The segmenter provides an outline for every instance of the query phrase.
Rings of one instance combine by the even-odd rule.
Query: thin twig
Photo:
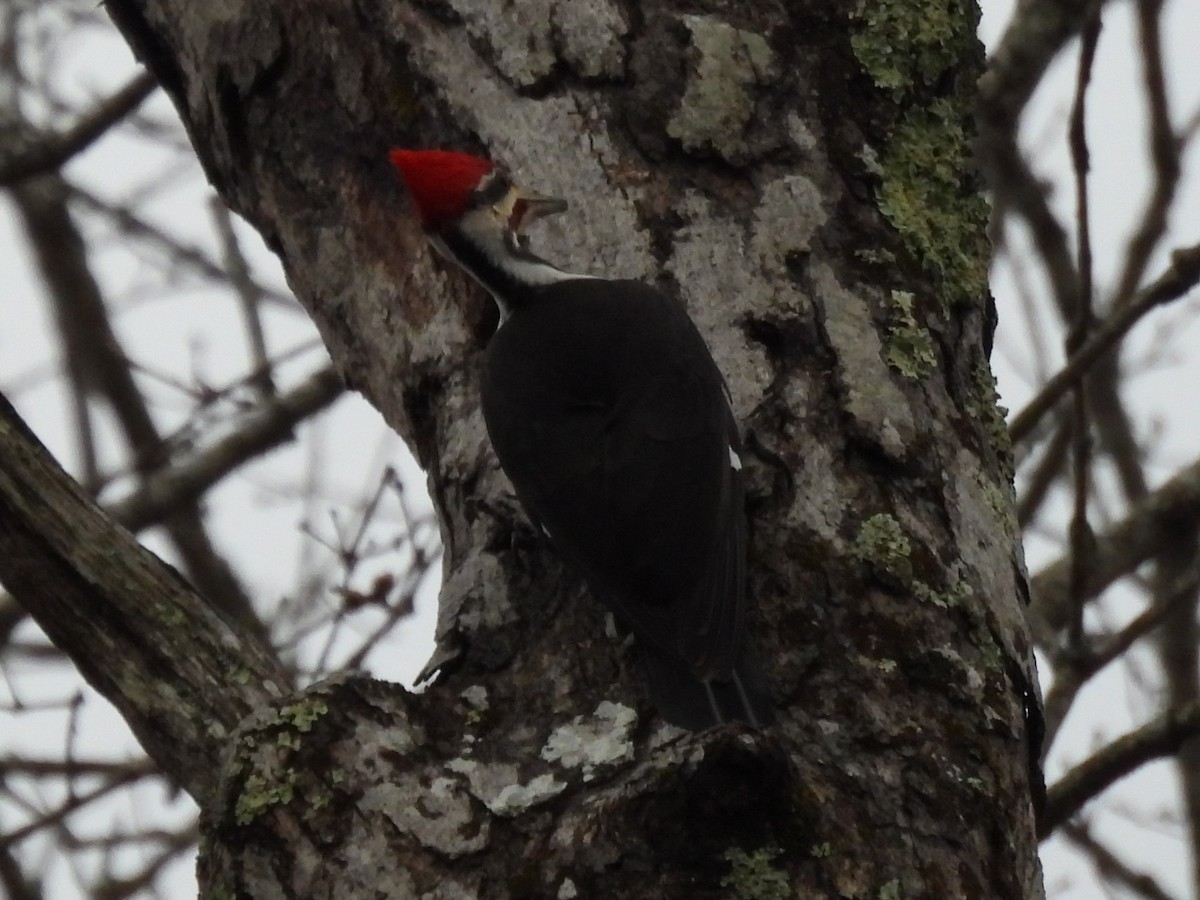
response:
[[[1136,5],[1148,111],[1150,123],[1150,154],[1155,178],[1151,194],[1138,231],[1129,242],[1124,264],[1114,295],[1114,306],[1130,301],[1143,277],[1153,251],[1166,231],[1169,211],[1176,195],[1180,171],[1180,142],[1173,130],[1163,67],[1160,26],[1162,0],[1144,0]]]
[[[272,375],[261,316],[262,291],[254,281],[247,263],[238,243],[229,211],[220,197],[214,196],[209,203],[223,250],[223,261],[230,281],[239,299],[250,345],[251,356],[257,375],[252,384],[264,398],[272,397],[277,393]]]
[[[1093,7],[1083,32],[1074,106],[1071,117],[1070,144],[1077,198],[1078,249],[1080,286],[1073,322],[1066,339],[1066,356],[1070,359],[1086,342],[1092,322],[1093,288],[1088,185],[1090,162],[1086,134],[1086,98],[1102,23],[1099,7]],[[1086,581],[1089,568],[1093,537],[1088,521],[1087,505],[1090,488],[1090,435],[1085,387],[1082,379],[1074,385],[1072,409],[1073,511],[1070,530],[1072,616],[1068,628],[1068,642],[1075,650],[1082,649]]]
[[[1088,597],[1095,596],[1115,581],[1131,573],[1162,550],[1162,545],[1181,529],[1190,527],[1200,520],[1200,458],[1178,471],[1173,477],[1131,510],[1124,519],[1098,535],[1088,586]],[[1061,559],[1039,571],[1030,580],[1033,603],[1030,609],[1035,628],[1043,645],[1052,644],[1058,631],[1066,626],[1069,609],[1069,560]]]
[[[1086,826],[1081,824],[1067,823],[1062,830],[1066,836],[1091,857],[1097,871],[1107,881],[1117,882],[1126,888],[1135,892],[1148,900],[1174,900],[1173,896],[1163,889],[1151,875],[1132,869],[1098,841]]]
[[[29,177],[57,169],[72,157],[88,147],[142,103],[158,85],[151,73],[143,72],[78,120],[75,125],[65,131],[44,135],[6,160],[0,161],[0,185],[9,186]]]
[[[57,809],[12,831],[0,835],[0,849],[6,849],[22,841],[43,829],[60,822],[76,810],[110,793],[143,777],[147,777],[146,773],[131,769],[113,777],[85,794],[78,795],[69,802],[61,804]]]
[[[1044,697],[1044,715],[1046,731],[1043,746],[1049,751],[1080,690],[1093,676],[1124,653],[1136,641],[1145,636],[1195,595],[1200,585],[1200,565],[1196,565],[1171,586],[1168,593],[1118,631],[1086,652],[1081,650],[1051,653],[1054,676],[1053,685]]]
[[[236,468],[289,438],[295,425],[328,405],[345,391],[343,382],[335,370],[330,367],[317,372],[291,391],[269,402],[248,416],[237,430],[181,463],[175,463],[150,475],[133,495],[121,501],[106,505],[107,512],[128,529],[136,531],[160,520],[185,500],[197,498],[214,483]]]
[[[1017,510],[1018,523],[1023,530],[1034,522],[1051,489],[1057,482],[1067,460],[1067,451],[1070,440],[1070,429],[1064,425],[1057,425],[1053,430],[1051,439],[1046,443],[1040,457],[1030,474],[1022,479],[1022,491],[1018,499]]]
[[[78,185],[68,184],[72,198],[109,220],[125,235],[152,245],[165,253],[172,264],[186,266],[206,278],[224,284],[228,282],[228,273],[201,248],[183,244],[166,234],[159,228],[138,216],[129,206],[112,204]],[[262,299],[291,312],[303,314],[303,308],[291,295],[255,284]]]
[[[1200,700],[1170,710],[1138,729],[1112,742],[1075,767],[1048,790],[1044,813],[1038,824],[1039,837],[1047,836],[1082,808],[1084,804],[1101,793],[1115,782],[1150,761],[1174,754],[1183,742],[1200,734]]]
[[[1154,282],[1138,293],[1135,301],[1121,307],[1102,324],[1079,350],[1010,423],[1009,430],[1013,442],[1018,443],[1026,439],[1040,420],[1086,373],[1110,349],[1142,318],[1152,310],[1182,297],[1200,281],[1200,244],[1174,251],[1168,269]]]

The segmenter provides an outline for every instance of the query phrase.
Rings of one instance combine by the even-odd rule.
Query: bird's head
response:
[[[520,242],[525,228],[538,218],[564,211],[567,206],[565,201],[530,193],[515,186],[506,172],[485,159],[454,151],[393,149],[388,156],[411,194],[423,227],[430,235],[443,235],[454,230],[478,241],[488,235],[502,236],[511,235],[510,241]]]
[[[393,149],[389,157],[408,188],[430,244],[445,258],[463,269],[493,295],[499,304],[502,320],[519,304],[531,289],[578,276],[560,270],[531,252],[524,229],[537,219],[566,210],[567,202],[526,192],[515,186],[505,170],[484,159],[453,151]]]

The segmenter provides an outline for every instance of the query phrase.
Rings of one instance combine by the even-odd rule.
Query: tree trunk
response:
[[[173,773],[206,801],[201,891],[215,897],[1025,898],[1041,894],[1032,798],[1038,791],[1039,704],[1023,605],[1026,594],[1004,427],[988,370],[987,212],[969,156],[971,92],[983,66],[972,3],[698,3],[688,15],[661,1],[549,0],[424,3],[108,0],[110,14],[176,103],[213,185],[275,248],[346,380],[380,408],[426,467],[446,549],[435,684],[420,696],[358,678],[322,685],[247,717],[209,772]],[[772,730],[724,729],[691,736],[665,730],[648,704],[628,645],[525,521],[491,453],[476,400],[479,358],[496,318],[491,301],[463,276],[434,260],[385,157],[389,146],[457,148],[489,154],[531,189],[572,199],[572,211],[534,236],[541,254],[578,272],[647,279],[682,297],[711,345],[748,438],[754,631],[774,684],[781,722]]]

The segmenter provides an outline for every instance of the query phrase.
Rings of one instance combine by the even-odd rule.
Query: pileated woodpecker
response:
[[[490,440],[525,509],[560,553],[636,636],[655,705],[668,722],[696,730],[738,720],[763,727],[774,719],[766,679],[746,645],[746,541],[740,437],[722,377],[701,335],[678,300],[643,282],[568,274],[530,252],[524,229],[537,218],[565,210],[566,202],[520,191],[503,170],[484,159],[450,151],[394,149],[389,156],[409,190],[431,245],[490,292],[500,308],[500,326],[487,347],[481,403]]]

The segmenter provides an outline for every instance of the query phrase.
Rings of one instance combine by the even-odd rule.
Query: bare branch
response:
[[[115,705],[151,756],[202,805],[214,800],[219,764],[227,736],[249,711],[287,690],[288,680],[275,658],[247,633],[235,633],[182,579],[101,512],[53,460],[4,398],[0,398],[0,578],[51,639],[68,653],[89,682]]]
[[[132,531],[138,531],[162,520],[182,503],[193,501],[231,471],[290,438],[297,424],[332,403],[345,390],[340,375],[331,367],[319,371],[288,393],[264,403],[259,409],[249,414],[236,430],[184,462],[159,470],[143,482],[132,496],[105,507],[113,518]]]
[[[1079,691],[1090,678],[1125,652],[1135,641],[1145,636],[1194,597],[1200,585],[1200,565],[1193,565],[1192,569],[1184,574],[1166,591],[1160,591],[1157,601],[1116,633],[1099,641],[1092,648],[1070,647],[1061,652],[1053,652],[1053,648],[1043,648],[1050,650],[1054,666],[1054,682],[1044,701],[1046,732],[1044,746],[1049,750]]]
[[[1129,243],[1124,266],[1114,294],[1114,304],[1120,305],[1132,297],[1146,270],[1151,254],[1162,238],[1168,223],[1168,213],[1175,198],[1180,174],[1180,141],[1172,127],[1163,66],[1160,26],[1162,0],[1143,0],[1137,7],[1141,52],[1150,125],[1150,156],[1153,164],[1154,184],[1140,227]]]
[[[1071,358],[1086,341],[1092,322],[1093,289],[1088,186],[1087,177],[1090,165],[1086,134],[1086,96],[1096,52],[1101,25],[1098,7],[1093,7],[1083,34],[1074,107],[1071,118],[1070,143],[1077,195],[1078,253],[1080,273],[1078,303],[1066,341],[1066,356]],[[1068,626],[1068,639],[1073,648],[1081,648],[1083,639],[1083,612],[1086,601],[1084,594],[1093,537],[1088,520],[1087,506],[1090,487],[1091,443],[1086,395],[1081,382],[1074,386],[1071,418],[1073,510],[1070,528],[1072,616]]]
[[[328,406],[344,392],[344,385],[339,374],[330,366],[314,374],[285,395],[273,399],[247,414],[235,430],[187,459],[158,470],[143,481],[134,493],[119,501],[104,504],[105,511],[116,521],[134,533],[158,524],[179,509],[180,505],[193,502],[232,471],[294,437],[295,426]],[[10,633],[25,617],[25,611],[5,594],[0,593],[0,643],[6,641]]]
[[[1003,38],[990,57],[988,71],[980,78],[977,102],[978,156],[992,190],[998,216],[1008,209],[1015,210],[1029,223],[1061,307],[1073,310],[1077,296],[1078,278],[1062,226],[1049,208],[1045,191],[1024,160],[1017,144],[1020,116],[1052,60],[1083,27],[1092,9],[1100,7],[1100,0],[1033,0],[1019,5]]]
[[[229,280],[228,272],[219,265],[201,248],[181,243],[140,217],[127,206],[110,203],[79,185],[67,184],[71,198],[108,220],[123,234],[153,246],[166,255],[172,264],[190,268],[203,277],[226,285]],[[299,314],[304,314],[304,310],[292,296],[255,283],[255,289],[263,300],[271,302],[275,307]]]
[[[1070,840],[1088,853],[1100,875],[1107,880],[1118,883],[1148,900],[1174,900],[1171,894],[1165,891],[1151,875],[1136,871],[1127,865],[1097,840],[1085,826],[1067,822],[1063,830]]]
[[[83,238],[67,207],[65,183],[55,174],[19,185],[13,192],[55,309],[58,327],[71,366],[78,367],[90,388],[109,402],[133,456],[133,467],[142,478],[150,476],[169,459],[169,449],[162,439],[109,318],[100,287],[92,272]],[[247,627],[265,632],[241,583],[210,539],[198,507],[182,506],[163,522],[190,578],[213,603]]]
[[[1088,583],[1088,596],[1093,597],[1114,581],[1132,572],[1159,552],[1166,541],[1180,529],[1194,526],[1200,519],[1200,461],[1196,461],[1181,471],[1131,511],[1125,519],[1097,537],[1092,558],[1093,564]],[[1031,580],[1032,612],[1043,633],[1038,636],[1043,641],[1053,641],[1053,634],[1066,626],[1069,609],[1069,562],[1060,559],[1037,573]]]
[[[1014,443],[1020,442],[1029,436],[1037,422],[1055,405],[1066,391],[1072,388],[1103,355],[1114,347],[1142,317],[1157,307],[1175,301],[1190,291],[1200,280],[1200,244],[1173,252],[1170,266],[1156,281],[1141,291],[1133,302],[1122,307],[1106,320],[1098,330],[1010,423],[1009,432]]]
[[[276,392],[271,372],[260,311],[262,292],[253,280],[249,267],[239,247],[229,211],[221,199],[215,196],[211,199],[210,206],[219,236],[222,242],[225,267],[231,282],[239,298],[250,343],[252,363],[257,373],[253,383],[263,397],[273,396]]]
[[[8,848],[0,849],[0,884],[9,900],[43,900],[44,895],[38,883],[27,880],[18,863]]]
[[[1018,521],[1024,530],[1035,520],[1051,488],[1057,484],[1066,462],[1071,433],[1069,428],[1059,425],[1054,428],[1051,438],[1045,445],[1030,475],[1023,480],[1023,489],[1018,499]]]
[[[60,822],[73,812],[102,797],[143,777],[158,776],[156,772],[142,772],[132,769],[127,770],[112,777],[85,793],[69,798],[52,811],[39,818],[0,836],[0,851],[6,850],[45,828]]]
[[[1087,803],[1117,781],[1146,763],[1176,753],[1183,742],[1200,733],[1200,700],[1169,711],[1146,725],[1114,741],[1074,768],[1048,790],[1045,811],[1038,824],[1039,836],[1045,837],[1065,822]]]
[[[43,136],[35,142],[19,148],[16,154],[0,162],[0,185],[12,185],[24,179],[56,169],[100,138],[114,125],[138,107],[158,85],[150,72],[142,72],[110,97],[100,103],[68,130]]]
[[[131,774],[146,776],[161,774],[149,759],[143,758],[130,761],[40,759],[16,756],[0,757],[0,773],[26,775],[34,777],[64,777],[86,775],[101,775],[113,778]]]

